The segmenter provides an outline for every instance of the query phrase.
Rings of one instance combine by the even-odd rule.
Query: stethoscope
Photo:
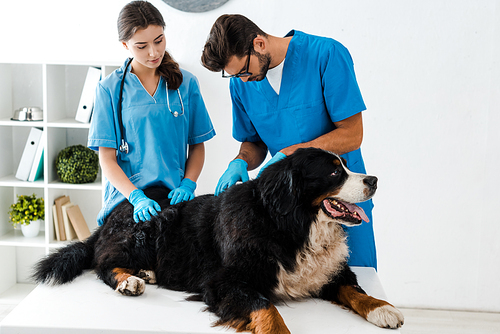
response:
[[[126,64],[122,79],[120,85],[119,98],[117,108],[118,120],[120,128],[121,136],[121,144],[119,147],[120,152],[124,152],[127,155],[129,151],[129,147],[127,142],[125,141],[124,128],[122,120],[122,100],[124,83],[127,70],[129,66],[133,59],[134,58],[130,58]],[[181,106],[181,111],[180,115],[177,111],[172,112],[170,107],[168,89],[168,83],[165,79],[166,84],[167,106],[171,114],[175,117],[184,115],[184,107],[181,95],[178,88],[177,91],[179,98]]]

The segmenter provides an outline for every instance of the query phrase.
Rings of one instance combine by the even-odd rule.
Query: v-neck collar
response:
[[[130,58],[127,58],[127,59],[122,66],[122,67],[125,72],[126,69],[128,78],[132,74],[140,84],[144,90],[145,93],[152,98],[155,102],[157,101],[156,96],[158,93],[160,86],[161,83],[163,79],[161,75],[159,79],[155,91],[152,96],[144,86],[140,79],[139,78],[136,74],[132,72],[132,66],[126,66]]]
[[[290,40],[284,62],[281,81],[281,85],[279,94],[273,89],[266,76],[261,82],[260,80],[258,88],[272,106],[276,109],[282,109],[287,106],[291,96],[293,83],[295,79],[295,75],[296,71],[292,70],[296,67],[298,60],[298,53],[297,51],[301,44],[301,40],[297,35],[295,30],[291,30],[285,37],[293,36],[291,40]]]
[[[144,86],[142,82],[136,74],[132,72],[129,73],[131,74],[135,77],[142,87],[145,93],[152,98],[155,102],[157,101],[156,96],[158,93],[160,86],[160,84],[162,80],[162,76],[161,75],[158,81],[157,86],[153,95],[150,94]]]

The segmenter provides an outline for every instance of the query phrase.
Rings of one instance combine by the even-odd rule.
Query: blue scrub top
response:
[[[128,155],[118,150],[121,140],[117,111],[117,106],[121,81],[127,60],[121,68],[116,70],[100,82],[96,90],[96,97],[87,146],[97,151],[101,146],[117,149],[117,162],[133,184],[139,189],[159,185],[172,189],[177,188],[184,177],[185,165],[187,158],[188,146],[204,142],[215,136],[215,131],[204,103],[196,76],[182,69],[183,81],[179,89],[184,107],[184,114],[177,90],[167,90],[165,78],[161,78],[154,97],[148,93],[136,75],[131,72],[131,65],[127,70],[123,91],[122,114],[125,136],[129,149]],[[102,225],[109,214],[125,198],[106,178],[105,183],[104,206],[98,216],[98,224]],[[167,92],[169,98],[170,112],[167,105]],[[173,116],[176,110],[179,117]]]
[[[230,88],[233,105],[233,137],[240,142],[254,142],[262,140],[267,146],[272,156],[282,149],[295,144],[310,141],[335,129],[334,122],[341,121],[366,109],[355,76],[352,59],[347,49],[340,43],[330,38],[315,36],[292,30],[287,36],[293,36],[290,42],[284,64],[280,92],[278,96],[266,78],[262,81],[244,82],[238,78],[231,78]],[[343,156],[348,162],[348,167],[354,172],[365,172],[360,150],[356,150]]]
[[[292,145],[310,141],[335,129],[334,122],[341,121],[366,109],[354,72],[353,61],[348,50],[339,42],[329,38],[314,36],[293,29],[286,37],[292,36],[284,62],[280,92],[277,94],[266,78],[262,81],[244,82],[238,78],[231,78],[230,89],[233,107],[233,137],[240,142],[250,142],[263,141],[273,156],[282,149]],[[349,245],[351,252],[350,264],[376,267],[376,258],[372,224],[363,223],[360,227],[349,228],[349,240],[359,240]],[[353,172],[366,173],[360,149],[342,155],[347,161],[348,168]],[[360,204],[372,221],[372,200]],[[358,233],[364,234],[357,238]],[[358,252],[357,247],[363,248]],[[358,253],[362,258],[358,259]]]

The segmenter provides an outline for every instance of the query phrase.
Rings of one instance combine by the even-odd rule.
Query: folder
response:
[[[28,180],[33,163],[36,154],[37,148],[40,142],[43,130],[33,127],[30,131],[19,165],[16,173],[15,177],[21,180],[26,181]]]
[[[84,85],[76,114],[75,120],[79,122],[86,123],[90,123],[91,118],[93,109],[96,88],[98,83],[101,78],[101,69],[94,67],[89,67]]]
[[[91,234],[88,226],[78,205],[75,205],[67,209],[67,214],[72,225],[77,235],[79,240],[82,241],[89,237]]]
[[[44,154],[44,144],[46,135],[45,131],[43,131],[36,151],[35,154],[33,162],[28,179],[28,181],[35,181],[39,179],[43,176],[44,166],[43,158]]]

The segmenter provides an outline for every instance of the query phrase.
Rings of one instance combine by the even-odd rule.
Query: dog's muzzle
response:
[[[326,214],[332,218],[340,219],[348,221],[359,225],[362,221],[369,222],[369,219],[363,209],[355,204],[351,203],[344,202],[334,198],[327,198],[322,201],[321,206],[323,210]]]

